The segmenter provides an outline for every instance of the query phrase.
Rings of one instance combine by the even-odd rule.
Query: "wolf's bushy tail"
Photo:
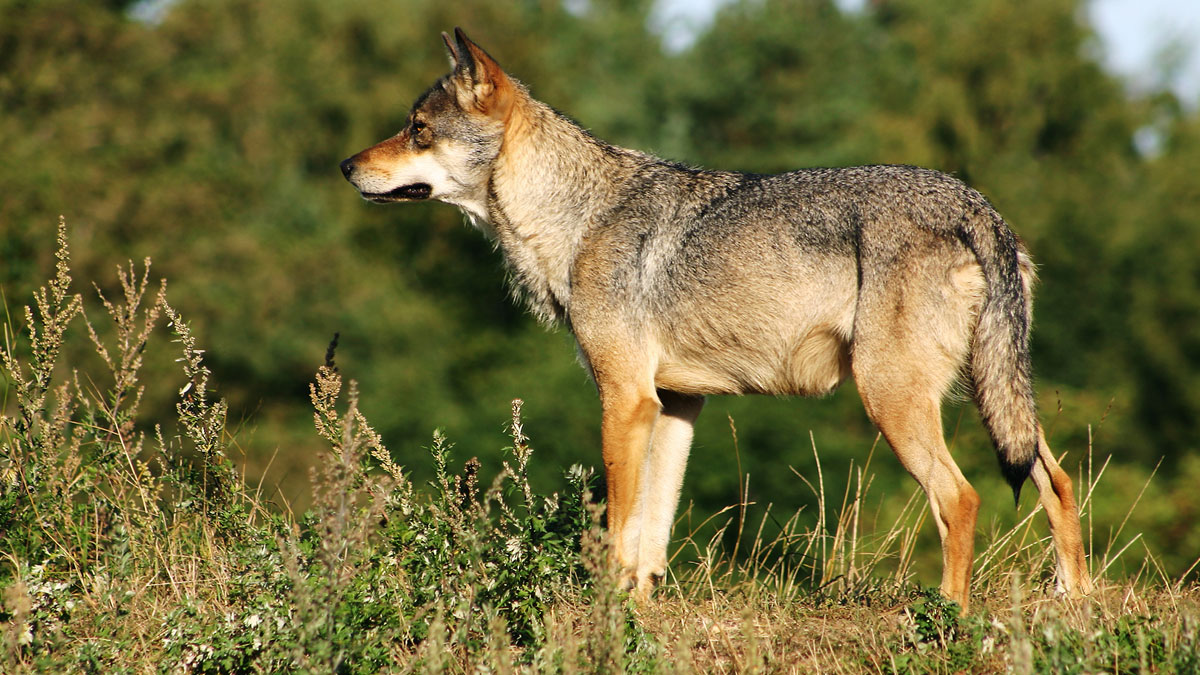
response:
[[[999,215],[989,206],[969,218],[964,228],[967,242],[981,266],[986,286],[986,296],[980,313],[971,351],[970,367],[975,399],[985,425],[995,444],[1002,472],[1017,498],[1037,456],[1039,427],[1033,390],[1030,344],[1032,309],[1031,289],[1035,275],[1033,264],[1016,237]]]

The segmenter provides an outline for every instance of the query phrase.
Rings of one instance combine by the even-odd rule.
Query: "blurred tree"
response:
[[[362,383],[364,408],[407,460],[424,470],[417,448],[440,425],[462,446],[497,450],[511,397],[526,397],[529,430],[547,429],[545,444],[563,455],[545,463],[543,475],[557,475],[569,461],[596,462],[595,397],[565,337],[537,327],[508,301],[501,262],[481,236],[465,227],[458,211],[436,204],[387,209],[362,203],[337,173],[338,160],[397,131],[415,97],[448,67],[438,32],[460,24],[484,45],[505,45],[503,35],[549,35],[554,39],[517,42],[500,54],[504,64],[548,89],[545,98],[570,110],[609,110],[607,121],[643,130],[652,118],[633,87],[613,110],[613,96],[601,89],[578,86],[581,77],[619,82],[622,72],[661,57],[658,42],[645,29],[649,2],[596,3],[571,12],[557,2],[402,3],[228,0],[173,3],[156,24],[139,23],[121,11],[76,0],[30,3],[6,1],[0,32],[0,102],[15,113],[0,118],[0,138],[8,148],[0,180],[18,199],[0,201],[5,295],[21,303],[48,262],[50,233],[59,211],[67,213],[75,241],[77,278],[109,280],[114,261],[153,256],[157,273],[171,279],[174,302],[198,325],[223,394],[249,422],[240,439],[256,464],[283,446],[275,469],[302,480],[312,447],[306,388],[333,332],[341,332],[340,364]],[[171,358],[163,355],[159,376],[173,377]],[[149,401],[168,411],[171,401]]]
[[[1082,0],[1014,4],[1005,0],[876,0],[860,13],[845,13],[831,0],[744,0],[727,3],[689,49],[669,55],[647,27],[652,0],[408,2],[220,0],[171,2],[155,21],[137,21],[130,2],[0,0],[0,186],[0,280],[10,309],[23,302],[50,262],[53,225],[63,212],[71,225],[77,277],[111,285],[113,264],[149,255],[172,284],[170,296],[199,331],[222,394],[247,424],[239,438],[255,468],[280,450],[270,478],[302,481],[315,444],[306,388],[334,332],[341,333],[339,364],[363,389],[363,406],[402,462],[426,471],[419,449],[437,425],[471,455],[498,448],[510,398],[522,396],[543,480],[572,462],[598,463],[598,404],[565,331],[545,331],[508,301],[500,256],[449,207],[431,204],[386,208],[362,203],[337,173],[338,160],[399,130],[411,101],[448,67],[437,33],[460,24],[542,99],[572,115],[602,138],[703,165],[766,172],[807,166],[883,162],[922,164],[955,173],[986,193],[1027,241],[1041,268],[1034,350],[1045,412],[1059,450],[1084,448],[1089,425],[1099,426],[1100,447],[1130,461],[1175,460],[1200,446],[1200,333],[1195,324],[1199,308],[1200,116],[1168,95],[1133,98],[1098,64],[1092,31],[1080,21]],[[727,414],[737,423],[742,470],[752,475],[752,490],[789,508],[808,500],[785,464],[812,475],[811,428],[830,476],[861,460],[875,437],[850,386],[824,403],[717,398],[701,418],[696,447],[712,461],[694,463],[685,494],[710,510],[735,500],[738,483]],[[948,409],[947,426],[972,479],[1003,492],[973,410]],[[149,377],[176,381],[174,354],[152,355]],[[147,405],[169,411],[171,387],[151,387]],[[891,461],[875,463],[888,485],[899,484],[901,470]]]
[[[1170,191],[1172,203],[1194,209],[1195,191],[1179,190],[1168,176],[1186,176],[1185,144],[1174,145],[1154,160],[1137,151],[1134,137],[1164,115],[1164,104],[1128,98],[1117,80],[1099,69],[1091,30],[1079,22],[1081,7],[1077,0],[1056,0],[1025,6],[991,0],[962,3],[895,0],[877,4],[876,18],[889,34],[893,72],[914,73],[907,86],[884,88],[882,124],[899,117],[911,131],[880,143],[899,149],[891,158],[913,157],[963,177],[990,195],[1027,241],[1041,267],[1035,353],[1041,377],[1087,411],[1065,430],[1077,448],[1087,438],[1083,424],[1103,416],[1111,405],[1117,414],[1104,435],[1114,453],[1152,463],[1163,456],[1172,463],[1200,445],[1200,434],[1191,422],[1199,412],[1194,385],[1200,352],[1193,351],[1190,364],[1179,348],[1195,341],[1176,331],[1160,332],[1164,315],[1180,319],[1180,310],[1200,301],[1193,263],[1171,259],[1172,252],[1196,243],[1197,229],[1180,221],[1158,198]],[[906,83],[898,74],[884,82]],[[1165,116],[1178,119],[1176,108]]]
[[[860,17],[844,15],[831,0],[767,0],[763,2],[738,2],[722,6],[712,25],[681,58],[669,87],[658,95],[674,148],[686,159],[724,168],[763,172],[779,172],[805,166],[862,163],[872,157],[876,143],[863,123],[871,105],[872,68],[878,68],[878,51],[873,43],[872,27]]]

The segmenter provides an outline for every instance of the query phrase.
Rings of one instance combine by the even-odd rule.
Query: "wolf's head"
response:
[[[467,38],[461,29],[456,28],[454,39],[443,32],[442,36],[449,53],[453,71],[440,79],[415,102],[404,127],[398,134],[343,161],[340,166],[345,178],[357,188],[365,199],[379,203],[414,201],[433,199],[459,206],[475,219],[487,220],[487,185],[492,165],[499,154],[505,129],[513,108],[519,85],[509,78],[486,52]]]

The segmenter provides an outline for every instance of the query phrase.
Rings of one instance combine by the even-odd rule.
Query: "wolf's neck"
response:
[[[493,170],[487,202],[488,218],[514,278],[534,314],[547,323],[562,318],[571,305],[570,273],[585,235],[616,203],[622,187],[640,164],[653,160],[637,152],[608,146],[522,91],[506,131],[503,148]]]

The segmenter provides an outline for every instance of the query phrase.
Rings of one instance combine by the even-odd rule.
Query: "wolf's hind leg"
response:
[[[903,293],[900,284],[892,284],[873,298],[876,303],[861,309],[851,365],[865,409],[908,472],[916,479],[928,497],[931,512],[941,539],[943,554],[942,593],[967,610],[974,551],[974,534],[980,498],[962,474],[945,444],[941,420],[941,400],[955,378],[968,346],[964,323],[945,316],[951,310],[937,295]]]
[[[638,498],[632,517],[626,524],[626,541],[633,537],[637,538],[637,565],[635,579],[638,596],[648,598],[656,582],[666,574],[668,544],[693,435],[693,425],[703,406],[704,397],[684,395],[668,391],[658,390],[662,408],[655,423],[649,449],[642,467]]]
[[[891,399],[859,384],[869,415],[881,431],[907,471],[917,480],[927,495],[933,519],[938,528],[943,550],[943,575],[941,589],[943,595],[959,604],[964,612],[968,607],[974,548],[975,527],[980,501],[978,494],[967,481],[952,458],[943,440],[939,404],[935,398],[906,397]]]
[[[1040,500],[1048,518],[1057,558],[1057,587],[1059,592],[1075,596],[1089,594],[1093,588],[1085,560],[1079,517],[1070,478],[1056,461],[1040,429],[1038,435],[1038,454],[1033,467],[1031,477],[1039,492]]]

